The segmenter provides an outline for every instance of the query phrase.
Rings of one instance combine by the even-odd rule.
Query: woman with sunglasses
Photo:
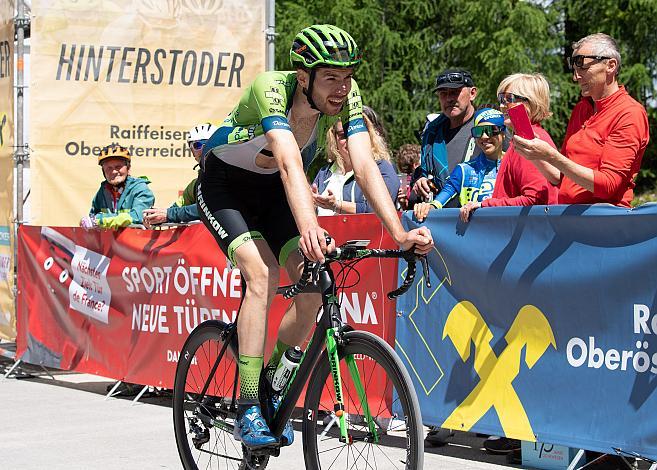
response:
[[[143,217],[144,225],[148,228],[167,222],[172,223],[184,223],[199,220],[199,216],[196,201],[196,192],[195,190],[197,178],[194,178],[187,186],[177,201],[168,208],[151,208],[143,211]],[[217,127],[209,123],[205,123],[193,127],[188,133],[187,140],[189,148],[196,162],[198,166],[204,144],[213,134]]]
[[[434,201],[417,203],[414,207],[414,214],[418,221],[422,221],[426,218],[430,210],[434,208],[441,209],[450,201],[458,196],[461,207],[470,202],[480,203],[484,200],[491,197],[494,189],[499,166],[502,159],[505,127],[504,116],[500,111],[489,108],[482,108],[474,114],[474,125],[471,129],[471,134],[475,139],[476,144],[481,151],[477,157],[469,161],[457,165],[448,178],[443,189],[435,196]]]
[[[319,215],[350,214],[374,212],[361,189],[356,182],[342,122],[338,120],[327,132],[326,151],[329,164],[320,169],[314,180],[311,188],[314,202]],[[376,114],[371,108],[363,105],[363,117],[370,139],[373,157],[376,163],[393,202],[396,202],[400,182],[394,167],[390,161],[390,154],[383,134],[385,133]]]
[[[460,216],[464,223],[468,221],[473,211],[481,207],[506,206],[523,206],[553,204],[557,204],[557,189],[551,185],[536,167],[517,153],[513,141],[505,153],[499,170],[494,191],[492,197],[480,202],[469,202],[461,208]],[[515,106],[524,106],[530,119],[535,136],[552,147],[556,147],[550,136],[541,126],[541,122],[552,114],[549,110],[550,103],[549,86],[543,74],[527,74],[517,73],[504,78],[498,87],[498,97],[501,110],[504,114],[504,122],[507,128],[513,129],[507,110]]]

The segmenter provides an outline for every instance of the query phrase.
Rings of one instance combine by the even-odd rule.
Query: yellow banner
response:
[[[14,114],[14,77],[14,26],[13,22],[14,10],[14,0],[0,2],[0,338],[12,340],[16,337],[14,297],[12,288],[14,283],[13,242],[13,194]]]
[[[96,160],[101,147],[110,143],[118,143],[130,149],[133,155],[131,172],[133,176],[149,176],[158,207],[169,207],[194,176],[195,162],[186,144],[186,131],[196,124],[208,121],[220,123],[236,103],[244,89],[265,66],[265,2],[261,0],[219,0],[199,2],[188,0],[32,0],[30,101],[31,195],[30,224],[68,226],[77,225],[81,217],[89,212],[91,201],[103,177]]]

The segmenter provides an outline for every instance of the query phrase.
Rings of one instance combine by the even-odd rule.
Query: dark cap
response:
[[[440,89],[450,88],[473,87],[475,86],[470,72],[462,69],[447,69],[439,74],[436,79],[436,84],[434,90],[434,92]]]

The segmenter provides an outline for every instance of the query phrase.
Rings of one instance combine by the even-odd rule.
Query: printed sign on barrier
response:
[[[215,241],[203,225],[195,225],[164,231],[125,229],[118,232],[64,228],[22,226],[19,233],[20,284],[17,356],[28,362],[101,375],[132,382],[171,388],[181,347],[188,335],[201,322],[212,319],[230,322],[235,320],[241,297],[241,277],[239,271],[228,266]],[[384,295],[395,288],[396,261],[364,260],[346,280],[348,285],[361,278],[356,287],[340,294],[342,318],[357,327],[377,334],[392,343],[394,336],[394,303]],[[338,242],[347,241],[355,231],[371,241],[370,247],[393,248],[394,244],[374,215],[323,217],[322,224]],[[268,318],[267,350],[272,351],[278,326],[290,302],[277,297]]]
[[[467,225],[459,221],[457,209],[447,209],[431,214],[426,223],[434,235],[436,247],[429,259],[435,287],[428,291],[418,279],[416,288],[398,300],[396,347],[411,372],[418,393],[424,421],[438,426],[613,453],[613,446],[653,457],[657,456],[657,424],[653,418],[657,408],[657,339],[657,271],[653,267],[657,254],[657,205],[650,205],[630,210],[605,205],[583,206],[479,209]],[[403,222],[408,227],[416,227],[416,223],[405,215]]]

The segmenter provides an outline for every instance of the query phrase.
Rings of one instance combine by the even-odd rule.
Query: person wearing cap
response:
[[[143,216],[144,224],[147,228],[151,228],[156,225],[164,223],[185,223],[200,220],[197,204],[196,189],[197,178],[194,178],[187,186],[184,190],[182,195],[168,208],[149,208],[144,211]],[[203,146],[217,129],[217,127],[209,123],[205,123],[193,127],[188,133],[187,140],[190,150],[196,161],[197,167],[201,157]]]
[[[441,114],[435,119],[428,121],[423,131],[421,140],[422,148],[421,163],[414,174],[413,190],[411,194],[410,207],[420,199],[426,201],[433,199],[433,195],[441,190],[448,176],[458,163],[469,160],[475,152],[475,143],[470,132],[473,125],[472,119],[475,111],[473,103],[477,95],[477,89],[469,71],[458,69],[448,69],[438,75],[434,91],[437,95],[441,106]]]
[[[80,226],[84,228],[92,228],[97,227],[111,229],[115,229],[134,224],[141,224],[143,210],[153,205],[155,200],[154,195],[147,185],[151,182],[145,177],[130,177],[131,155],[127,148],[116,144],[111,144],[102,149],[98,158],[98,163],[101,167],[105,180],[101,183],[100,187],[92,201],[92,205],[89,214],[81,219]]]
[[[552,185],[548,181],[535,166],[523,158],[516,152],[514,139],[505,153],[499,170],[495,187],[492,197],[480,202],[472,201],[461,207],[460,216],[462,221],[467,222],[473,211],[481,207],[508,206],[523,206],[557,204],[557,189]],[[548,82],[541,73],[529,74],[517,73],[506,77],[500,83],[497,90],[501,110],[504,114],[505,126],[512,130],[513,126],[508,115],[508,109],[514,106],[524,106],[527,111],[534,133],[539,139],[551,147],[556,148],[550,136],[541,126],[541,122],[550,116],[550,92]]]
[[[435,208],[440,209],[457,196],[461,206],[471,202],[480,202],[492,196],[499,167],[502,159],[505,127],[503,114],[499,111],[491,108],[482,108],[475,113],[473,126],[470,133],[475,139],[480,152],[477,157],[469,161],[458,164],[453,170],[442,189],[430,203],[421,202],[414,205],[414,214],[419,221],[423,221],[431,210]]]

